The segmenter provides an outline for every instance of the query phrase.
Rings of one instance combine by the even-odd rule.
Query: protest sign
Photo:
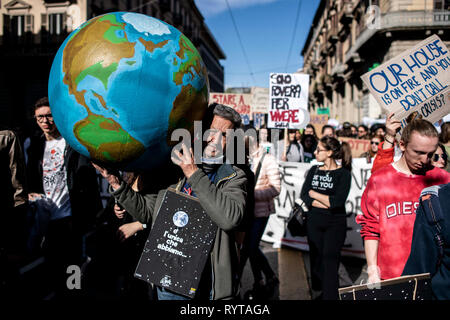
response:
[[[362,153],[369,151],[370,147],[370,140],[366,139],[358,139],[343,137],[339,137],[340,142],[347,142],[349,145],[351,149],[352,154],[352,158],[359,158]]]
[[[313,165],[309,163],[280,162],[280,167],[282,182],[280,195],[275,200],[276,214],[271,215],[263,236],[262,240],[273,244],[274,247],[280,247],[281,244],[301,250],[309,251],[309,248],[306,237],[292,237],[286,227],[287,220],[295,199],[299,198],[302,186],[308,171]],[[351,256],[361,258],[365,258],[363,243],[359,232],[360,227],[355,220],[357,214],[362,214],[360,205],[363,192],[370,177],[372,164],[368,164],[365,159],[353,159],[352,166],[352,180],[350,190],[346,202],[347,224],[347,233],[345,243],[341,253],[345,256]]]
[[[251,104],[252,112],[255,113],[261,113],[266,114],[268,113],[269,105],[269,88],[257,87],[252,87],[251,90],[252,99],[251,100]]]
[[[329,116],[327,115],[329,114],[318,114],[316,115],[310,115],[310,121],[309,123],[313,125],[317,134],[320,134],[322,130],[322,127],[328,123]]]
[[[432,296],[431,281],[429,272],[422,274],[403,276],[382,281],[377,283],[357,285],[338,289],[340,300],[420,300],[431,300]]]
[[[425,119],[434,124],[450,112],[450,90],[449,86],[450,76],[450,53],[445,45],[437,35],[433,35],[415,46],[363,75],[362,79],[378,102],[388,113],[395,112],[394,118],[400,120],[403,128],[407,125],[407,120],[410,115]]]
[[[210,95],[210,103],[214,103],[223,104],[233,108],[241,115],[244,124],[248,124],[251,119],[252,121],[252,114],[251,105],[252,95],[250,94],[221,93],[211,92]]]
[[[261,127],[264,123],[265,114],[261,113],[253,113],[253,125],[255,128],[256,129],[260,129]]]
[[[178,192],[173,189],[168,189],[162,202],[155,222],[151,230],[135,272],[135,277],[145,281],[168,289],[185,296],[194,297],[198,288],[199,282],[215,238],[217,227],[211,220],[200,204],[197,198]]]
[[[296,73],[292,74],[278,73],[270,73],[270,101],[268,119],[268,128],[279,128],[302,129],[309,123],[309,113],[307,110],[308,102],[309,80],[309,75]]]

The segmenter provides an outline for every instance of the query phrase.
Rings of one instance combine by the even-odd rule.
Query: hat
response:
[[[240,128],[242,124],[242,120],[241,116],[237,111],[230,107],[222,104],[213,103],[211,106],[213,107],[213,114],[219,116],[232,122],[234,126],[235,129]]]

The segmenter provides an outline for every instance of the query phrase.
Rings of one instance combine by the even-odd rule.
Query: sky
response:
[[[226,56],[226,60],[219,60],[224,67],[225,73],[224,77],[225,89],[231,87],[248,87],[255,86],[269,88],[269,76],[271,72],[284,73],[293,73],[303,66],[302,50],[310,29],[314,15],[320,0],[194,0],[205,19],[205,22]],[[232,21],[232,16],[239,33],[239,37]],[[227,5],[227,1],[231,9],[231,15]]]

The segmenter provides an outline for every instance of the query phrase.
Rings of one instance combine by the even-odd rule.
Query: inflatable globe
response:
[[[168,158],[171,148],[177,142],[171,142],[171,134],[175,129],[184,128],[192,132],[194,121],[202,119],[208,106],[209,86],[206,68],[198,52],[189,39],[174,27],[162,21],[142,14],[122,12],[115,12],[96,17],[88,21],[72,32],[58,50],[51,67],[48,90],[51,110],[57,127],[61,134],[76,151],[99,163],[129,171],[135,171],[154,168]]]

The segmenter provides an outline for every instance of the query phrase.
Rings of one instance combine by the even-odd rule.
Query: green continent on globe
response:
[[[193,73],[192,68],[199,76],[203,71],[206,76],[206,69],[200,62],[200,57],[195,48],[188,38],[181,34],[179,42],[180,50],[176,53],[179,58],[182,59],[188,58],[185,62],[182,62],[177,72],[174,72],[174,81],[176,85],[181,85],[183,82],[183,78],[185,74],[190,74],[194,79],[195,75]]]
[[[75,40],[73,37],[68,41],[64,49],[63,62],[63,68],[64,76],[63,81],[69,88],[69,93],[75,96],[76,101],[88,110],[89,108],[86,103],[84,97],[84,92],[77,90],[78,83],[88,75],[95,77],[101,81],[106,87],[109,77],[117,68],[121,59],[134,57],[135,51],[135,44],[127,41],[125,31],[123,42],[112,39],[111,33],[117,38],[116,34],[109,32],[112,30],[125,29],[125,24],[117,22],[114,15],[105,15],[98,19],[91,22],[77,32]],[[95,55],[91,54],[95,51]]]
[[[145,153],[146,146],[134,137],[120,124],[112,118],[94,113],[87,101],[88,97],[93,95],[103,109],[111,111],[114,115],[118,116],[114,103],[109,101],[106,97],[92,89],[85,89],[85,82],[91,77],[98,79],[103,85],[105,91],[109,91],[110,77],[116,72],[122,72],[123,66],[132,66],[136,64],[135,58],[136,50],[141,50],[142,46],[136,47],[138,43],[142,44],[147,52],[152,53],[157,49],[161,49],[173,40],[168,39],[156,43],[140,37],[134,42],[130,42],[126,30],[127,23],[119,22],[115,14],[107,14],[88,21],[69,38],[65,46],[62,59],[63,83],[68,86],[68,93],[74,97],[78,104],[86,110],[87,116],[75,124],[72,129],[76,138],[87,150],[92,158],[107,163],[114,163],[121,164],[138,159]],[[209,87],[206,68],[198,52],[189,39],[180,33],[178,51],[174,52],[170,63],[178,69],[169,76],[169,82],[180,88],[179,94],[173,100],[168,121],[167,144],[172,145],[170,140],[173,129],[184,128],[193,131],[194,120],[202,120],[207,108]],[[204,78],[205,82],[201,88],[194,83],[200,78]],[[83,84],[83,88],[78,87]],[[188,84],[184,83],[187,79]]]
[[[105,15],[88,24],[78,31],[76,38],[72,37],[67,43],[64,51],[63,62],[64,82],[69,88],[69,93],[73,95],[78,103],[84,107],[88,114],[87,118],[80,121],[74,126],[74,134],[77,139],[88,151],[91,157],[104,161],[108,160],[114,162],[123,160],[122,154],[132,154],[135,159],[144,153],[145,147],[128,133],[113,119],[93,114],[84,98],[85,90],[79,91],[77,86],[88,74],[100,80],[106,89],[110,75],[116,70],[121,59],[134,57],[135,51],[135,44],[128,42],[125,32],[123,38],[117,37],[116,30],[125,30],[125,24],[117,22],[115,15]],[[101,95],[93,92],[103,107],[107,108],[105,101]],[[95,51],[95,55],[90,54]]]
[[[118,124],[114,120],[93,114],[89,114],[91,115],[75,124],[74,129],[75,134],[80,141],[87,149],[93,158],[97,159],[104,162],[108,162],[112,161],[118,163],[123,161],[124,154],[123,151],[125,149],[137,158],[144,153],[145,150],[143,145],[129,134]]]
[[[167,143],[170,145],[176,143],[171,141],[171,135],[174,130],[178,128],[186,128],[192,132],[193,130],[194,121],[202,119],[207,108],[208,100],[208,86],[206,82],[202,89],[199,91],[194,87],[192,85],[182,86],[181,91],[173,102],[173,107],[169,117],[169,122],[167,139]],[[181,34],[179,42],[180,50],[175,54],[181,59],[188,59],[184,62],[182,62],[177,72],[174,72],[173,79],[176,85],[183,85],[183,78],[185,74],[190,74],[192,78],[196,77],[193,73],[192,69],[199,75],[203,74],[207,78],[207,69],[201,64],[200,57],[190,40]],[[185,108],[184,105],[191,105],[191,108]],[[174,59],[174,66],[176,62]]]

